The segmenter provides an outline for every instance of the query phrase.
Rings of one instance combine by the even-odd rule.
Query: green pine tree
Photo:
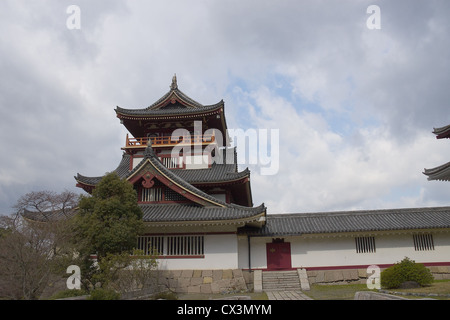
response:
[[[101,279],[102,269],[101,271],[102,260],[111,255],[116,255],[131,254],[136,244],[136,238],[142,231],[143,225],[142,216],[142,212],[137,203],[137,195],[131,184],[127,181],[123,180],[114,173],[107,173],[93,191],[91,196],[81,196],[79,204],[79,213],[74,220],[75,237],[74,242],[79,254],[78,258],[82,271],[82,280],[86,288],[87,284],[94,285],[93,279]],[[94,254],[97,256],[98,266],[94,268],[92,259],[89,257]]]

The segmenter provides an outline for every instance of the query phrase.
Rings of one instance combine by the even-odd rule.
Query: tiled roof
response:
[[[449,162],[445,164],[431,169],[424,169],[424,174],[428,176],[428,180],[433,180],[450,181],[450,162]]]
[[[240,172],[233,172],[234,165],[230,164],[213,164],[210,168],[202,169],[192,169],[186,170],[180,169],[176,169],[170,170],[176,175],[190,183],[197,184],[204,183],[221,182],[232,181],[241,179],[250,175],[250,172],[248,168]]]
[[[246,207],[230,204],[225,207],[204,207],[188,204],[138,204],[143,213],[143,221],[148,223],[169,224],[203,224],[206,222],[209,224],[228,224],[249,223],[254,222],[263,223],[266,210],[264,203],[257,207]],[[77,213],[77,208],[69,211],[63,212],[62,210],[45,212],[33,212],[26,210],[22,213],[23,217],[32,221],[43,222],[56,221],[69,218],[73,216]]]
[[[130,164],[131,156],[125,153],[122,156],[122,157],[121,161],[116,169],[112,171],[116,173],[120,178],[125,178],[129,173]],[[77,176],[73,177],[77,180],[76,181],[84,184],[94,186],[98,184],[103,177],[104,176],[90,177],[84,176],[78,173],[77,172]]]
[[[207,221],[211,223],[236,223],[236,220],[248,222],[257,221],[260,217],[264,215],[266,209],[262,203],[259,207],[245,207],[234,205],[229,205],[226,207],[202,207],[193,205],[179,204],[139,204],[143,212],[143,218],[144,222],[163,223],[161,222],[175,223],[173,222],[186,223],[203,222]]]
[[[177,175],[182,179],[192,184],[226,182],[238,180],[250,175],[248,168],[238,173],[236,164],[229,164],[225,163],[223,164],[213,163],[210,168],[200,169],[170,169],[173,173]],[[130,167],[131,156],[125,153],[124,153],[121,161],[117,168],[113,172],[117,173],[120,178],[126,178],[131,174]],[[78,173],[75,177],[77,182],[92,186],[97,185],[103,177],[103,176],[90,177],[84,176]]]
[[[164,95],[154,103],[148,107],[140,109],[127,109],[119,107],[115,109],[117,115],[128,116],[147,116],[180,115],[196,114],[218,110],[224,107],[224,101],[222,100],[216,104],[208,105],[202,105],[185,94],[177,87],[171,87],[171,90]],[[183,104],[174,104],[171,102],[179,101]]]
[[[252,228],[245,228],[241,229],[241,233],[257,236],[273,236],[336,233],[353,232],[363,232],[424,229],[450,228],[450,207],[437,207],[433,208],[391,209],[387,210],[355,211],[312,213],[286,214],[268,214],[266,217],[266,225],[260,229]]]
[[[449,125],[442,127],[438,128],[434,128],[433,132],[437,137],[435,138],[439,139],[446,138],[450,138],[450,125]]]
[[[428,180],[433,180],[450,181],[450,162],[447,163],[440,166],[428,169],[424,169],[423,175],[424,174],[428,176]],[[449,125],[442,127],[438,128],[434,128],[433,132],[436,136],[437,139],[450,138],[450,125]]]
[[[219,109],[224,107],[224,102],[220,101],[219,103],[212,105],[205,106],[193,108],[171,108],[151,109],[147,108],[141,109],[127,109],[121,108],[117,106],[115,110],[117,114],[128,116],[154,116],[177,115],[185,115],[203,113],[215,111]]]
[[[155,207],[155,204],[145,205],[141,208],[148,210],[156,210],[153,208],[159,208],[155,211],[157,219],[168,219],[165,216],[166,212],[164,208],[170,209],[169,216],[176,214],[178,221],[195,215],[195,219],[207,220],[228,219],[238,219],[251,217],[253,215],[265,215],[266,209],[264,205],[254,208],[246,207],[234,204],[227,203],[212,196],[195,187],[174,172],[178,170],[171,170],[164,166],[155,154],[153,149],[149,146],[145,150],[143,159],[138,165],[126,175],[130,178],[149,163],[161,174],[171,182],[179,186],[189,193],[202,200],[203,206],[189,206],[186,208],[183,206],[168,206],[167,204]],[[147,219],[149,219],[149,213],[147,212]]]
[[[143,159],[135,168],[127,173],[125,177],[132,179],[134,174],[138,173],[140,170],[150,164],[157,172],[172,184],[176,185],[183,189],[186,197],[189,194],[201,199],[190,204],[139,204],[143,211],[143,218],[145,222],[163,223],[161,222],[172,223],[176,222],[185,224],[188,220],[191,224],[200,223],[231,224],[250,223],[257,221],[260,225],[265,222],[266,209],[263,203],[258,207],[248,207],[227,203],[212,196],[200,190],[179,176],[174,170],[170,170],[162,164],[155,154],[153,149],[149,146],[145,150]],[[122,172],[120,168],[126,163],[128,157],[124,155],[124,159],[117,169],[118,173]],[[46,219],[43,215],[42,217],[34,217],[33,220]],[[95,178],[91,178],[85,182],[95,182]],[[243,171],[247,174],[249,172]]]
[[[156,156],[153,149],[149,145],[146,149],[144,153],[144,157],[141,161],[128,175],[130,178],[148,163],[151,163],[152,166],[173,183],[174,183],[193,195],[198,197],[204,200],[209,203],[208,206],[213,206],[227,208],[234,208],[238,209],[243,208],[249,208],[243,206],[227,203],[224,201],[218,199],[213,196],[208,194],[197,188],[188,182],[181,178],[178,174],[174,173],[174,170],[171,170],[164,166],[161,162]]]

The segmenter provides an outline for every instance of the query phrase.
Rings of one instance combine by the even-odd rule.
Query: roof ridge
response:
[[[404,208],[378,209],[358,210],[327,211],[321,212],[315,212],[293,213],[288,213],[268,214],[267,217],[273,218],[296,217],[307,217],[330,216],[340,216],[349,215],[353,216],[364,215],[366,216],[371,215],[390,214],[405,213],[414,213],[427,212],[436,211],[434,212],[443,211],[450,211],[450,206],[442,206],[440,207],[426,207]]]
[[[174,74],[171,85],[169,86],[170,90],[153,103],[145,108],[141,108],[133,109],[123,108],[116,106],[115,113],[134,113],[132,114],[149,112],[161,110],[169,103],[175,103],[175,101],[179,101],[183,104],[185,104],[187,108],[174,108],[170,110],[177,110],[192,109],[196,111],[201,111],[215,108],[220,106],[223,107],[224,103],[223,99],[217,103],[208,105],[204,105],[193,99],[179,89],[177,82],[176,74]]]

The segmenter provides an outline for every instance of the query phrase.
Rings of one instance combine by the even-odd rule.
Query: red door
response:
[[[271,270],[291,269],[291,251],[289,242],[282,242],[278,243],[266,243],[267,257],[267,268]]]

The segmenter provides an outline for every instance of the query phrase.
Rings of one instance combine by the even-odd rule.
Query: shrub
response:
[[[52,300],[67,298],[72,297],[87,295],[86,291],[82,290],[71,290],[67,289],[58,292],[52,295],[49,299]]]
[[[158,299],[167,300],[178,300],[178,296],[173,292],[168,291],[166,292],[161,292],[153,296],[153,300],[160,300]]]
[[[397,263],[381,272],[381,276],[380,281],[381,286],[385,288],[398,288],[403,282],[408,281],[414,281],[423,286],[428,285],[432,283],[434,279],[429,269],[422,264],[415,263],[415,261],[408,259],[410,258],[405,257],[401,262]]]
[[[120,298],[120,294],[110,289],[109,289],[98,288],[91,291],[90,294],[89,300],[119,300]]]

